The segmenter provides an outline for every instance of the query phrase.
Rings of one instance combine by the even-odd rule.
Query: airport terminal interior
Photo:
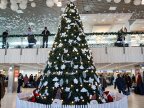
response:
[[[0,0],[0,108],[144,108],[144,30],[144,0]]]

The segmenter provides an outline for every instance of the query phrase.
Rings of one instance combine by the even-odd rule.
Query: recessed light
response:
[[[116,10],[117,7],[112,7],[110,6],[109,10],[114,10],[112,11]]]

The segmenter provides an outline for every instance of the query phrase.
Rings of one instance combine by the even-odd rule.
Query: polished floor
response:
[[[144,96],[133,94],[135,93],[131,93],[130,97],[129,95],[128,98],[128,102],[129,108],[144,108]],[[7,94],[9,93],[7,93],[2,101],[2,105],[1,108],[17,108],[15,107],[16,103],[16,99],[17,93]],[[29,93],[30,92],[31,94],[32,90],[33,89],[23,89],[24,94],[25,93]],[[114,87],[112,86],[110,87],[108,87],[107,90],[115,92],[118,92],[112,88]]]

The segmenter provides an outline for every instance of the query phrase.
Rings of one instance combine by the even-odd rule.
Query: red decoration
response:
[[[113,102],[113,100],[114,100],[109,91],[105,91],[104,94],[105,97],[108,102]]]

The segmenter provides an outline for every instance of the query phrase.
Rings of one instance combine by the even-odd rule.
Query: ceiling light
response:
[[[110,7],[109,10],[114,10],[112,11],[116,10],[117,7]]]

